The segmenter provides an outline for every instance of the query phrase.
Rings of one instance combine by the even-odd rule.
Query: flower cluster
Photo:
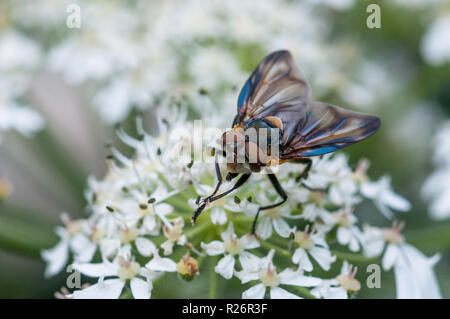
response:
[[[194,109],[199,112],[234,102],[237,91],[256,62],[268,53],[280,49],[288,49],[294,53],[294,59],[301,62],[301,69],[317,90],[315,94],[329,94],[334,92],[346,102],[357,107],[371,107],[380,99],[380,92],[387,92],[391,78],[377,65],[365,61],[358,45],[345,37],[336,43],[331,42],[332,24],[324,23],[333,17],[332,12],[351,8],[354,0],[332,1],[303,1],[269,0],[256,4],[252,1],[231,2],[214,0],[208,1],[147,1],[138,3],[77,0],[80,10],[81,28],[69,29],[66,24],[69,15],[67,8],[71,1],[58,1],[44,0],[37,2],[14,2],[9,15],[17,28],[35,39],[34,46],[42,46],[44,70],[61,74],[68,83],[85,86],[91,102],[106,123],[116,123],[122,121],[133,108],[144,109],[150,108],[159,98],[168,94],[188,97]]]
[[[131,293],[134,298],[150,298],[153,287],[161,277],[177,273],[181,279],[192,280],[204,271],[205,264],[214,266],[208,270],[224,280],[239,279],[243,285],[241,292],[243,298],[300,298],[346,298],[361,289],[361,284],[355,277],[357,269],[345,261],[351,256],[366,258],[380,257],[384,270],[395,269],[398,297],[439,297],[439,290],[432,268],[440,256],[428,258],[407,243],[401,233],[403,225],[395,222],[391,228],[378,228],[358,223],[357,204],[369,198],[387,218],[393,216],[392,210],[405,211],[409,210],[409,202],[392,191],[388,176],[374,182],[367,176],[368,162],[363,159],[354,169],[350,168],[347,157],[342,153],[315,159],[309,177],[301,183],[295,180],[304,168],[299,164],[282,164],[276,174],[289,197],[285,205],[261,213],[255,236],[249,232],[258,206],[277,201],[277,194],[263,174],[256,174],[234,194],[212,203],[192,227],[189,223],[197,197],[209,193],[214,185],[214,164],[206,159],[186,164],[173,152],[194,142],[188,136],[173,133],[182,128],[190,131],[191,125],[178,112],[168,112],[171,118],[160,118],[160,136],[146,134],[141,117],[137,122],[138,137],[134,138],[119,128],[117,133],[123,142],[135,150],[133,158],[126,157],[111,145],[108,174],[102,179],[89,178],[86,194],[90,214],[86,219],[73,220],[63,214],[64,226],[56,228],[61,240],[54,248],[44,251],[42,255],[47,264],[46,275],[51,276],[61,271],[70,259],[73,268],[90,277],[99,278],[98,282],[88,287],[65,295],[69,298],[116,298]],[[231,182],[225,182],[219,191],[231,188]],[[334,266],[342,265],[341,273],[336,273]]]

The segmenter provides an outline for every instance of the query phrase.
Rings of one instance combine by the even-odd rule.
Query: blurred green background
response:
[[[331,25],[330,43],[338,44],[350,40],[360,48],[365,60],[374,61],[387,67],[387,77],[395,79],[400,73],[405,84],[387,99],[381,98],[374,112],[382,118],[382,129],[372,138],[346,150],[354,164],[363,156],[371,160],[370,177],[377,178],[387,173],[391,175],[394,190],[412,202],[412,211],[399,215],[406,223],[406,240],[429,256],[439,251],[443,256],[435,269],[443,296],[450,298],[450,221],[432,221],[427,214],[427,204],[419,194],[425,179],[433,171],[431,138],[439,124],[450,116],[450,63],[432,67],[423,60],[421,45],[424,35],[435,17],[450,8],[449,2],[425,9],[420,6],[397,5],[387,1],[380,1],[382,26],[379,30],[366,28],[367,6],[373,1],[357,1],[350,9],[342,10],[325,9],[326,23]],[[52,298],[55,291],[64,285],[65,274],[46,280],[43,275],[44,264],[40,257],[40,250],[53,246],[58,240],[52,229],[60,223],[59,214],[66,211],[75,218],[84,216],[85,201],[83,193],[89,173],[101,177],[105,171],[104,159],[107,153],[104,143],[112,141],[119,145],[113,129],[102,124],[97,113],[90,108],[79,106],[89,104],[80,88],[66,84],[55,74],[38,74],[28,96],[47,119],[47,128],[30,139],[25,139],[14,132],[6,134],[0,149],[0,176],[5,177],[13,184],[14,190],[10,197],[0,203],[0,298]],[[233,54],[238,57],[246,70],[251,70],[267,52],[261,52],[260,47],[250,45],[235,47]],[[363,291],[359,296],[363,298],[384,297],[395,298],[395,284],[392,271],[382,275],[382,288]],[[380,215],[370,202],[358,206],[359,218],[377,225],[389,226],[390,222]],[[156,285],[153,297],[175,296],[185,298],[184,288],[174,291],[172,287],[181,285],[173,275],[164,286]],[[189,285],[189,289],[199,296],[207,295],[207,272]],[[352,107],[333,91],[314,97],[334,104]],[[225,285],[239,285],[237,278],[226,282],[219,281],[219,297],[229,297]],[[123,126],[133,131],[135,111],[124,121]],[[364,282],[366,274],[361,270],[358,277]],[[149,120],[153,117],[150,110],[146,115]],[[61,104],[67,108],[62,112]]]

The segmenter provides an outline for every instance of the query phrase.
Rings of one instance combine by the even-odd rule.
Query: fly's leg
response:
[[[326,190],[326,188],[322,189],[317,188],[313,188],[307,185],[303,180],[307,179],[309,173],[312,167],[312,160],[308,158],[304,159],[300,159],[295,162],[298,163],[306,164],[306,166],[302,173],[296,178],[296,182],[298,182],[302,181],[301,184],[302,186],[311,191],[320,192],[325,192]]]
[[[307,179],[310,169],[311,171],[312,164],[312,160],[308,158],[306,159],[301,159],[295,162],[298,163],[306,164],[306,166],[302,173],[296,178],[296,182],[300,182],[300,180],[305,179]]]
[[[251,234],[254,235],[256,230],[257,220],[261,211],[269,209],[275,208],[285,203],[288,197],[286,193],[280,184],[275,174],[268,174],[269,179],[277,192],[282,198],[283,199],[279,202],[271,205],[259,207],[256,215],[255,216],[252,226]]]
[[[215,153],[215,169],[218,182],[212,194],[207,197],[203,200],[203,202],[207,201],[217,193],[223,181],[218,160],[218,154],[216,150],[217,149],[212,148]],[[199,196],[196,201],[197,204],[199,204],[201,198]],[[220,154],[225,157],[226,155],[224,151],[221,151]]]
[[[190,221],[194,224],[196,220],[201,213],[206,207],[209,203],[213,202],[229,194],[243,185],[249,178],[251,174],[243,174],[238,180],[232,188],[228,190],[223,193],[216,196],[212,195],[206,198],[200,205],[194,213]]]

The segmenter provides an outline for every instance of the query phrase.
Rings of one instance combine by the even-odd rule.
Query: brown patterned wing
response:
[[[350,145],[367,138],[375,133],[380,126],[381,122],[379,118],[375,116],[346,110],[336,106],[320,102],[312,102],[296,114],[292,113],[283,133],[280,157],[283,160],[293,160],[297,158],[316,156],[336,151]]]
[[[305,79],[295,65],[290,52],[284,50],[274,52],[263,59],[247,81],[241,91],[238,100],[238,113],[235,121],[235,125],[244,126],[249,120],[257,118],[262,118],[275,115],[281,111],[298,110],[309,103],[311,94],[311,88]]]

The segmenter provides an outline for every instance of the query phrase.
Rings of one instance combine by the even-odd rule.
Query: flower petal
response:
[[[256,285],[248,289],[242,293],[242,298],[245,299],[263,299],[265,294],[266,288],[262,283],[257,285]]]
[[[281,284],[290,285],[292,285],[304,287],[311,287],[319,285],[322,281],[320,278],[318,278],[310,276],[304,276],[301,270],[294,271],[294,270],[288,268],[284,270],[279,274]]]
[[[273,299],[302,299],[302,298],[287,291],[286,290],[279,287],[274,287],[270,289],[270,298]]]
[[[340,245],[347,245],[350,241],[351,237],[351,233],[349,229],[346,227],[339,227],[337,231],[337,239]]]
[[[331,268],[331,264],[336,260],[336,256],[332,256],[332,255],[329,249],[315,246],[317,247],[310,248],[309,252],[311,255],[323,269],[327,271]]]
[[[57,245],[50,249],[42,251],[41,255],[45,262],[47,263],[45,271],[45,277],[48,278],[53,276],[60,272],[64,267],[67,263],[68,259],[69,247],[69,241],[66,239],[62,239]]]
[[[103,258],[109,258],[113,256],[117,253],[120,248],[121,243],[119,239],[107,238],[100,240],[100,248],[101,254]]]
[[[298,264],[300,268],[306,271],[310,272],[313,270],[313,266],[305,250],[301,248],[297,248],[292,257],[292,261],[296,264]]]
[[[436,263],[440,258],[439,254],[432,257],[427,257],[413,246],[405,244],[399,248],[403,251],[399,256],[394,268],[396,282],[397,298],[402,299],[406,298],[409,299],[413,298],[430,299],[442,298],[440,291],[438,282],[434,273],[433,268]]]
[[[95,253],[97,247],[95,243],[91,242],[86,235],[82,234],[78,234],[71,238],[70,245],[71,250],[74,254],[74,258],[75,262],[82,263],[86,263],[91,261]]]
[[[204,249],[208,255],[213,256],[219,255],[224,253],[225,251],[223,242],[216,240],[208,243],[207,244],[202,242],[201,245],[202,249]]]
[[[243,251],[239,256],[239,261],[242,267],[242,271],[235,271],[235,276],[240,279],[242,283],[246,283],[253,280],[257,280],[259,278],[260,262],[262,260],[258,257],[250,253]]]
[[[176,264],[172,259],[168,258],[161,258],[156,252],[154,255],[153,259],[146,264],[145,267],[149,269],[154,271],[171,272],[175,272],[176,270]]]
[[[89,263],[77,264],[73,264],[73,269],[74,269],[87,276],[92,277],[97,277],[116,276],[119,268],[117,264],[109,262],[110,261],[106,261],[102,263]]]
[[[96,284],[82,290],[78,290],[73,292],[72,297],[75,299],[117,299],[119,298],[125,284],[125,281],[118,279],[110,279],[106,280],[100,281]]]
[[[260,247],[260,244],[256,237],[256,236],[249,234],[244,234],[240,239],[246,250],[247,249],[252,249]]]
[[[142,279],[136,277],[130,280],[130,286],[132,294],[135,299],[149,299],[151,295],[152,288],[152,284],[150,281],[146,281]]]
[[[386,205],[390,207],[395,210],[404,212],[410,210],[411,206],[410,202],[401,196],[395,193],[391,190],[390,189],[385,191],[380,195],[380,200]]]
[[[225,210],[221,207],[213,207],[210,213],[210,217],[213,224],[216,225],[223,225],[225,224],[227,220],[227,216]]]
[[[229,221],[231,222],[229,223],[226,231],[222,233],[221,232],[221,237],[224,241],[230,238],[232,238],[236,236],[234,232],[234,227],[233,222]]]
[[[271,218],[264,216],[259,222],[257,226],[256,233],[261,239],[267,239],[271,237],[272,233],[272,227]]]
[[[233,256],[229,255],[225,255],[224,257],[220,259],[218,263],[215,267],[215,271],[224,277],[224,278],[229,279],[232,277],[234,271],[235,259]]]
[[[396,262],[400,253],[398,246],[394,244],[389,244],[387,247],[382,260],[382,268],[386,271],[390,270],[392,267]]]
[[[282,236],[280,237],[288,238],[292,230],[287,222],[282,218],[274,218],[276,219],[272,219],[273,226],[278,235]]]
[[[140,237],[135,240],[135,244],[138,251],[141,255],[145,257],[149,257],[153,255],[157,250],[156,246],[155,245],[150,239],[142,237]]]

